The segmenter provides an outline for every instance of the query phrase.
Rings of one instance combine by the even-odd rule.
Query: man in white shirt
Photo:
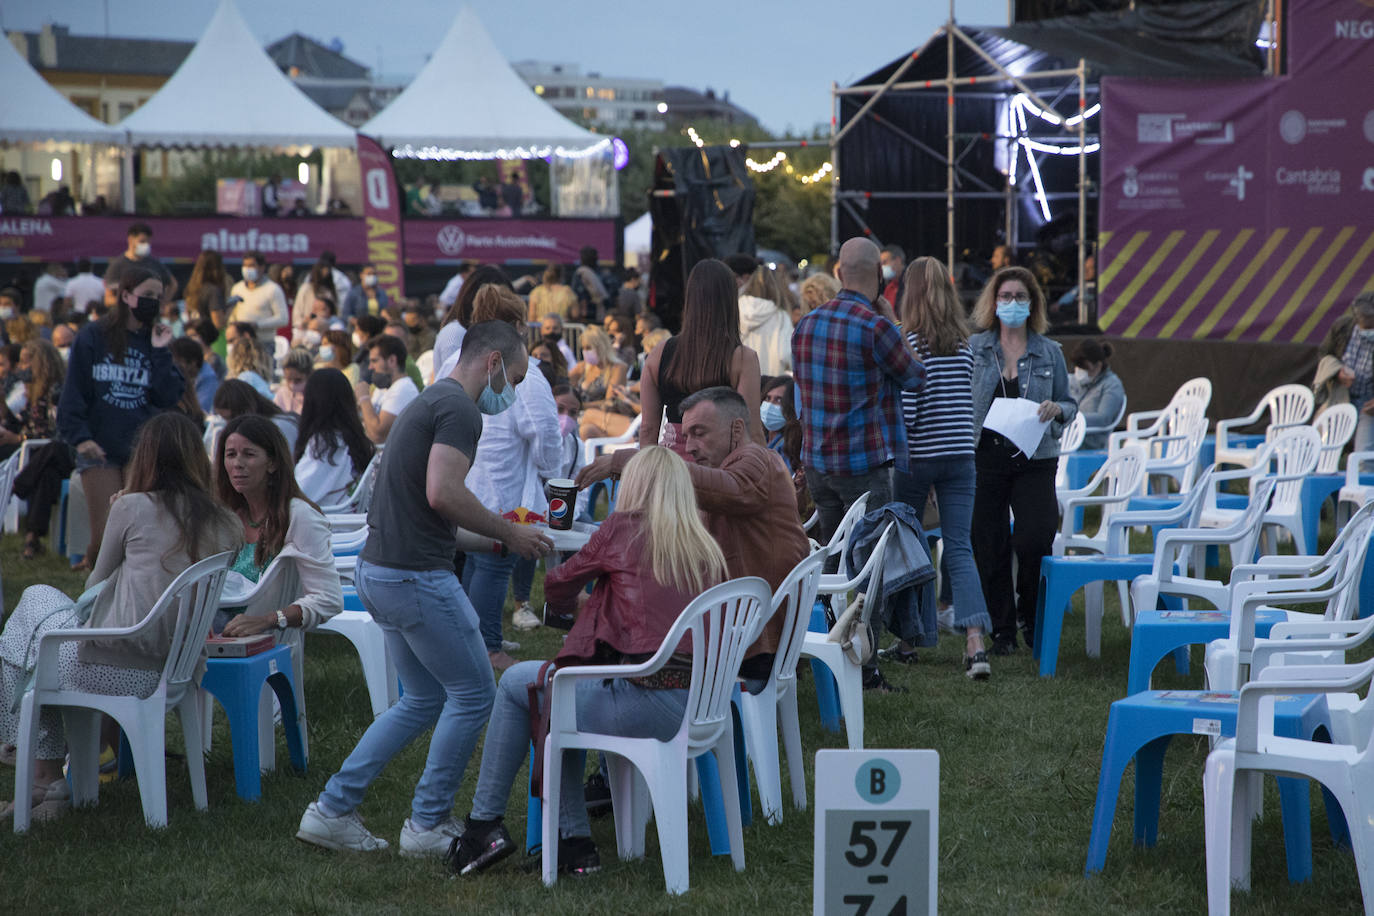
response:
[[[86,314],[92,303],[103,303],[105,291],[104,282],[92,272],[90,259],[82,258],[76,262],[76,275],[66,280],[63,296],[70,301],[70,308],[81,314]]]
[[[267,276],[266,262],[259,252],[249,252],[243,257],[242,280],[232,287],[230,301],[237,300],[228,319],[232,322],[246,322],[254,325],[259,343],[263,344],[268,354],[273,353],[273,338],[277,330],[287,324],[290,318],[285,296],[281,287]]]
[[[66,283],[66,273],[65,266],[58,262],[51,262],[45,265],[44,272],[37,280],[34,285],[33,296],[33,309],[52,315],[54,304],[65,295]]]
[[[365,430],[373,443],[384,444],[397,417],[419,394],[418,388],[405,372],[407,352],[404,343],[398,338],[383,334],[368,341],[363,345],[368,349],[368,373],[371,383],[361,379],[355,386],[355,394]]]

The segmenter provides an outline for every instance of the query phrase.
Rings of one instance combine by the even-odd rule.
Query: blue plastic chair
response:
[[[208,658],[201,688],[218,700],[228,716],[233,753],[237,795],[247,801],[257,801],[261,794],[260,768],[271,770],[275,763],[271,703],[263,692],[263,685],[270,686],[276,695],[281,708],[288,749],[293,769],[303,772],[307,766],[303,733],[305,726],[297,717],[291,649],[283,644],[259,654],[241,658]]]
[[[1179,674],[1188,674],[1187,664],[1178,664],[1178,654],[1183,653],[1185,658],[1190,646],[1196,644],[1205,645],[1215,639],[1225,638],[1230,632],[1230,614],[1224,611],[1212,610],[1187,610],[1176,607],[1162,610],[1139,611],[1132,635],[1127,688],[1128,696],[1149,690],[1153,670],[1165,655],[1174,653]],[[1256,635],[1266,637],[1274,625],[1288,619],[1282,610],[1259,611],[1256,615]]]
[[[1336,495],[1345,482],[1344,474],[1314,474],[1304,479],[1301,485],[1299,497],[1302,514],[1302,522],[1307,544],[1315,550],[1318,543],[1321,510],[1325,503]]]
[[[1114,702],[1110,708],[1085,871],[1086,875],[1103,871],[1121,782],[1127,764],[1136,760],[1134,826],[1135,844],[1148,847],[1157,842],[1164,756],[1172,736],[1197,734],[1232,738],[1235,733],[1239,696],[1237,691],[1147,691]],[[1312,861],[1309,792],[1306,779],[1278,778],[1290,882],[1306,881],[1312,876]],[[1282,698],[1276,701],[1275,733],[1282,736],[1329,741],[1330,722],[1324,695]],[[1340,810],[1328,796],[1327,809],[1333,838],[1339,843],[1348,834]]]

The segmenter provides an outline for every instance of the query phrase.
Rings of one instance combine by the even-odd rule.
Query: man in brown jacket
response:
[[[707,514],[707,526],[721,547],[732,577],[759,576],[776,590],[789,573],[810,551],[809,541],[800,523],[792,480],[779,454],[753,442],[749,435],[749,413],[745,400],[732,388],[714,387],[695,393],[682,401],[682,431],[691,460],[689,467],[700,509]],[[773,619],[750,650],[740,673],[744,678],[767,677],[777,647],[782,619]],[[633,454],[633,450],[622,450],[597,459],[578,474],[577,485],[584,488],[599,480],[618,475]]]

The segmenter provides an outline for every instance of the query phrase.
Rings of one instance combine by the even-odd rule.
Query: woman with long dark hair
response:
[[[293,453],[299,436],[299,421],[296,415],[282,411],[275,403],[261,394],[250,385],[238,379],[228,379],[217,388],[213,404],[214,412],[221,420],[228,421],[243,415],[259,415],[272,421],[280,429],[288,444],[288,451]]]
[[[185,389],[185,382],[175,368],[168,347],[173,335],[169,327],[156,323],[163,287],[156,272],[133,265],[122,271],[114,304],[100,320],[80,330],[71,350],[69,366],[58,407],[58,435],[77,450],[76,469],[80,474],[89,513],[90,539],[82,569],[98,555],[111,499],[123,486],[123,466],[127,463],[137,430],[150,417],[177,404]]]
[[[329,505],[341,501],[372,459],[376,451],[363,426],[353,394],[353,387],[342,372],[332,367],[314,371],[306,381],[298,436],[294,452],[296,480],[305,496],[318,504]]]
[[[453,305],[443,318],[433,348],[433,366],[442,367],[452,355],[460,351],[465,329],[473,324],[472,314],[477,293],[485,286],[496,284],[514,292],[513,287],[508,277],[500,268],[490,265],[482,265],[474,269],[464,282]]]
[[[965,633],[964,669],[967,676],[981,681],[991,674],[982,636],[992,626],[973,556],[970,536],[975,490],[973,384],[974,362],[963,308],[944,263],[932,257],[920,257],[907,266],[902,283],[903,294],[898,304],[908,343],[926,369],[926,383],[917,391],[903,391],[903,413],[908,432],[909,470],[895,473],[894,496],[922,514],[932,487],[938,503],[944,547],[944,566],[950,578],[954,597],[954,626]],[[915,649],[899,643],[884,656],[897,661],[915,661]]]
[[[737,390],[750,408],[750,433],[756,442],[764,442],[759,416],[760,397],[760,368],[758,354],[741,343],[739,307],[734,273],[724,262],[711,258],[698,263],[689,275],[685,296],[682,331],[655,349],[647,358],[640,384],[641,420],[639,439],[641,447],[658,444],[664,415],[669,425],[664,444],[682,454],[680,402],[689,395],[709,387],[724,386]]]
[[[313,315],[316,300],[327,300],[331,305],[333,313],[337,313],[340,297],[337,292],[333,276],[333,266],[321,258],[313,266],[306,282],[300,285],[293,302],[292,315],[292,328],[304,329]]]
[[[322,512],[303,495],[295,479],[292,458],[285,439],[273,422],[262,416],[244,415],[230,421],[219,441],[215,462],[217,498],[239,518],[243,544],[231,569],[256,584],[274,559],[290,560],[244,609],[219,611],[214,626],[227,636],[244,636],[271,631],[280,642],[299,644],[302,632],[323,622],[342,610],[341,587],[330,549],[330,528]]]
[[[62,481],[69,477],[73,468],[70,445],[56,440],[57,400],[64,380],[66,367],[57,349],[50,342],[39,339],[30,341],[23,345],[17,371],[25,387],[26,403],[19,415],[20,431],[16,436],[6,430],[0,431],[0,443],[14,435],[13,444],[20,445],[25,440],[54,440],[31,451],[26,465],[14,482],[14,494],[28,502],[25,525],[25,544],[22,557],[30,560],[45,550],[41,539],[47,536],[52,509],[59,499]]]
[[[198,256],[184,294],[188,324],[207,319],[213,322],[216,328],[224,328],[227,316],[226,299],[229,287],[228,278],[224,269],[222,257],[218,251],[205,248]]]
[[[210,465],[197,427],[180,414],[163,413],[144,422],[125,466],[124,489],[109,508],[107,531],[85,588],[106,583],[100,594],[80,605],[52,586],[38,585],[26,589],[0,636],[0,740],[13,744],[18,734],[17,695],[27,687],[28,657],[44,632],[69,627],[114,628],[135,626],[152,608],[167,586],[191,564],[222,551],[237,549],[241,534],[235,520],[212,496]],[[147,697],[157,687],[177,618],[171,612],[137,639],[63,644],[59,651],[58,675],[63,683],[79,690]],[[61,769],[66,750],[60,710],[54,707],[41,712],[33,789],[34,819],[52,818],[69,806],[69,796]]]

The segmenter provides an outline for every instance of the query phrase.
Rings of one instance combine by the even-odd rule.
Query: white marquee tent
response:
[[[293,150],[302,147],[354,147],[356,140],[355,130],[317,106],[282,73],[256,40],[231,0],[223,0],[204,33],[180,67],[157,93],[121,123],[133,146],[194,147],[267,147]]]
[[[117,145],[125,141],[124,131],[102,123],[77,107],[37,73],[8,40],[0,40],[0,99],[0,141],[12,143],[91,143]]]
[[[542,99],[511,69],[470,6],[464,6],[427,64],[400,95],[362,127],[361,131],[398,150],[398,154],[429,158],[542,158],[552,152],[578,152],[607,141],[568,120]]]

